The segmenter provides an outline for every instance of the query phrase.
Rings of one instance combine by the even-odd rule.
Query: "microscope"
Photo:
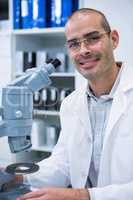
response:
[[[14,80],[8,85],[2,89],[2,106],[0,109],[0,115],[2,119],[0,122],[0,137],[8,136],[8,141],[11,152],[15,153],[27,150],[32,146],[31,141],[32,122],[33,108],[33,93],[51,84],[51,80],[48,76],[55,71],[56,67],[57,67],[62,63],[57,59],[51,59],[49,63],[46,64],[42,67],[33,68],[29,69],[25,72],[18,78]],[[16,163],[8,166],[4,172],[0,171],[0,188],[2,188],[2,185],[11,181],[15,174],[19,173],[19,174],[35,172],[39,168],[37,164],[26,162],[28,163]],[[0,192],[0,199],[9,199],[3,196],[2,192]],[[9,194],[11,200],[11,193],[10,195]]]

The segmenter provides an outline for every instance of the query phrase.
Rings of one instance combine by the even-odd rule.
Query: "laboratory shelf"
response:
[[[53,116],[57,116],[58,117],[59,116],[59,112],[57,111],[50,111],[44,110],[34,109],[33,112],[34,117],[35,116],[42,115]]]
[[[55,36],[53,37],[57,36],[58,36],[58,37],[62,35],[63,37],[64,33],[64,28],[60,27],[58,28],[47,28],[41,29],[37,28],[31,29],[24,29],[14,30],[12,31],[13,35],[33,35],[31,36],[36,35],[43,35],[45,38],[45,36],[49,36],[49,37],[53,35]]]

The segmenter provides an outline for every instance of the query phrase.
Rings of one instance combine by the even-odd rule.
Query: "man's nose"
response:
[[[91,53],[91,50],[88,44],[88,47],[84,40],[80,42],[80,51],[81,55],[83,53]]]

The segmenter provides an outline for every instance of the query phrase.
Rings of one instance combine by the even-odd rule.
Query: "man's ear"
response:
[[[115,30],[111,31],[111,33],[112,45],[113,49],[116,49],[119,43],[119,35],[117,31]]]

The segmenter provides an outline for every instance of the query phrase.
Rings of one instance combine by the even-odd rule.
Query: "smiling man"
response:
[[[51,157],[41,162],[40,163],[40,171],[25,178],[30,182],[30,184],[41,189],[27,194],[17,200],[119,200],[133,200],[133,148],[133,80],[133,69],[121,63],[116,63],[113,51],[118,46],[119,38],[117,31],[111,29],[103,13],[93,9],[83,8],[72,14],[67,23],[65,29],[67,43],[66,44],[70,57],[73,61],[77,70],[87,79],[87,85],[81,88],[76,90],[63,101],[60,112],[61,122],[61,131],[59,139]]]
[[[71,17],[66,26],[66,30],[67,44],[70,56],[74,62],[77,69],[89,82],[91,88],[97,96],[107,93],[109,93],[116,78],[119,68],[115,62],[113,53],[113,49],[117,48],[119,37],[117,31],[111,31],[110,27],[104,16],[93,11],[89,11],[84,9],[79,12],[77,12]],[[100,86],[100,88],[96,87]]]

